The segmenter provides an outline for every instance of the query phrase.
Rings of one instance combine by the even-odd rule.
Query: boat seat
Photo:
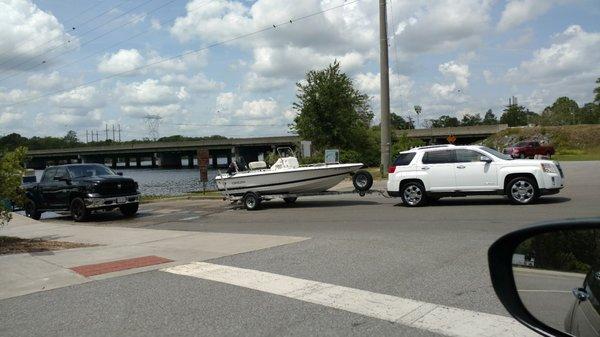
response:
[[[265,169],[267,168],[267,165],[265,161],[253,161],[248,164],[250,170],[254,170]]]

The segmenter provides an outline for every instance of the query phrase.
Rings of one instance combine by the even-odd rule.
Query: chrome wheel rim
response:
[[[25,209],[25,213],[27,217],[32,217],[32,216],[34,212],[34,205],[30,202],[29,201],[26,205]]]
[[[249,208],[254,208],[256,204],[256,202],[255,198],[251,197],[248,197],[246,201],[246,206]]]
[[[422,200],[423,196],[423,194],[421,190],[418,186],[414,185],[410,185],[403,190],[404,198],[409,205],[416,205]]]
[[[358,187],[363,188],[367,185],[367,178],[366,176],[361,174],[355,180]]]
[[[82,206],[79,202],[76,202],[73,208],[72,213],[75,218],[79,218],[81,217],[83,213]]]
[[[519,180],[513,184],[511,188],[511,194],[514,199],[521,203],[526,203],[530,201],[534,196],[534,187],[527,181],[523,180]]]

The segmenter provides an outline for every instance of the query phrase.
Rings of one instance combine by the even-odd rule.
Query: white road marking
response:
[[[259,271],[200,262],[161,269],[165,272],[219,282],[269,293],[307,302],[326,306],[433,332],[449,336],[470,337],[515,336],[539,336],[510,317],[477,312],[434,304],[330,284]]]
[[[190,217],[179,219],[179,221],[189,221],[201,218],[198,216],[193,216],[191,217]]]

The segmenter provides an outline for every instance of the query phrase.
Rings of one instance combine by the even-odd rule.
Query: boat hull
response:
[[[265,195],[272,194],[288,194],[311,193],[323,192],[333,187],[346,178],[348,174],[361,168],[363,164],[337,164],[312,167],[303,167],[295,169],[286,169],[271,171],[267,170],[263,171],[250,172],[241,172],[231,176],[218,176],[216,179],[218,189],[225,195],[239,196],[251,191]]]

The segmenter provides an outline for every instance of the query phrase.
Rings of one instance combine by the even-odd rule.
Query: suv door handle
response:
[[[457,168],[459,169],[463,169],[466,167],[463,165],[458,165]]]
[[[427,166],[424,166],[420,168],[423,170],[428,170],[431,168]]]

